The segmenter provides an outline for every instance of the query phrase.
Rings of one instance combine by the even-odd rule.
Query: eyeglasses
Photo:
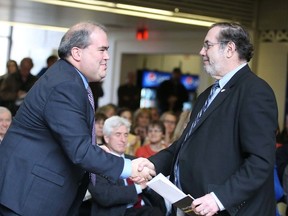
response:
[[[148,133],[153,133],[151,132],[158,133],[162,133],[162,130],[156,129],[152,130],[154,129],[150,129],[149,128]]]
[[[204,41],[203,47],[205,50],[206,51],[215,45],[220,44],[227,43],[230,41],[222,41],[214,43],[206,41],[205,43]]]

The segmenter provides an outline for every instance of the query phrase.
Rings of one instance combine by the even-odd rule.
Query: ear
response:
[[[71,50],[71,55],[74,60],[78,62],[79,61],[81,60],[82,51],[83,50],[77,47],[73,47]]]
[[[226,47],[226,54],[227,58],[230,58],[235,54],[236,50],[236,46],[234,42],[230,41],[230,43],[229,41]]]
[[[105,135],[103,136],[105,143],[109,144],[107,143],[109,143],[109,137]]]

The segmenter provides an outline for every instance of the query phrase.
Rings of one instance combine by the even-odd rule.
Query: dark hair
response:
[[[19,67],[16,61],[14,60],[10,60],[12,59],[8,60],[6,64],[6,68],[8,69],[10,63],[14,64],[16,68],[16,72],[20,71],[19,70]],[[6,72],[10,73],[12,72],[8,71]]]
[[[133,111],[130,109],[126,107],[122,107],[117,110],[117,115],[120,116],[121,116],[122,113],[126,112],[126,111],[131,113],[132,117],[133,115]]]
[[[103,120],[104,122],[107,118],[107,117],[104,113],[100,112],[96,112],[95,115],[95,121]]]
[[[149,122],[148,128],[153,127],[159,127],[163,134],[165,134],[165,127],[162,121],[158,120],[154,121],[153,120],[150,124]]]
[[[78,47],[82,49],[86,48],[87,47],[91,44],[90,37],[91,34],[95,28],[98,28],[106,32],[106,31],[105,27],[97,23],[91,22],[81,22],[71,27],[65,34],[62,38],[58,49],[58,54],[60,58],[64,59],[71,55],[71,49],[74,47]]]
[[[253,56],[253,53],[254,49],[252,43],[251,45],[250,37],[248,31],[244,29],[241,25],[236,23],[231,23],[223,22],[221,23],[216,23],[211,26],[210,29],[215,27],[219,27],[221,28],[220,32],[218,36],[218,41],[228,42],[231,41],[235,43],[237,51],[241,60],[246,60],[248,63]]]
[[[58,59],[59,58],[55,55],[53,55],[49,56],[46,60],[46,62],[47,64],[56,62]]]

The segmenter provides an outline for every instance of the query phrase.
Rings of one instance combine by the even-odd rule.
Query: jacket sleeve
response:
[[[136,189],[134,185],[125,186],[124,182],[125,181],[120,179],[116,182],[113,182],[103,176],[97,174],[96,179],[96,184],[94,185],[90,182],[88,189],[91,194],[93,201],[102,206],[107,207],[118,205],[127,205],[131,203],[135,203],[137,200],[138,195],[137,194]]]

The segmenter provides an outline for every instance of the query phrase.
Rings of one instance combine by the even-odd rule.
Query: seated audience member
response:
[[[139,185],[135,184],[128,179],[120,179],[115,182],[103,175],[96,174],[96,184],[90,183],[89,190],[92,196],[92,203],[91,216],[106,216],[111,215],[116,216],[143,216],[147,215],[156,216],[161,216],[166,214],[162,212],[160,207],[152,206],[150,200],[149,201],[145,198],[145,194],[148,193],[150,198],[152,198],[148,192],[152,193],[154,191],[146,189],[146,185],[144,184]],[[126,155],[124,153],[126,149],[128,133],[129,135],[130,123],[124,118],[118,116],[114,116],[109,118],[105,121],[103,131],[106,144],[112,154],[120,157],[133,158],[132,156]],[[165,212],[163,200],[159,195],[154,194],[156,198],[153,203],[158,203],[162,199],[162,206]],[[150,203],[149,207],[147,203]]]
[[[151,121],[158,121],[160,118],[160,113],[157,107],[150,107],[149,109],[150,111]]]
[[[105,143],[103,132],[103,127],[104,123],[107,118],[107,117],[104,113],[96,112],[95,115],[95,122],[96,138],[96,144],[99,145],[104,145]]]
[[[3,75],[0,77],[0,79],[6,78],[8,75],[16,73],[20,70],[19,69],[17,62],[14,60],[8,60],[6,64],[7,72]]]
[[[139,137],[139,138],[141,141],[141,145],[143,145],[147,136],[147,128],[151,120],[150,112],[148,108],[140,108],[135,111],[133,119],[133,124],[132,133]]]
[[[0,110],[0,145],[2,141],[4,136],[6,133],[12,121],[12,115],[10,111],[10,109],[9,111],[6,107],[2,107],[1,105]]]
[[[130,132],[129,132],[128,136],[128,140],[127,147],[125,153],[134,156],[135,154],[136,149],[140,147],[141,146],[141,142],[139,137],[135,135]],[[117,113],[118,115],[119,116],[124,118],[128,120],[132,126],[132,122],[133,112],[128,108],[120,108]]]
[[[177,117],[173,112],[169,111],[167,111],[162,114],[160,118],[160,121],[162,121],[165,127],[165,136],[164,140],[169,146],[172,142],[172,140],[175,128],[176,128],[177,121]]]
[[[155,154],[163,149],[167,147],[166,143],[164,142],[165,128],[162,122],[160,121],[154,121],[149,124],[148,127],[147,143],[136,150],[135,156],[138,157],[142,157],[147,158]]]
[[[171,145],[174,141],[178,140],[186,127],[190,119],[190,117],[191,111],[187,110],[181,112],[180,116],[174,131],[173,136],[171,140]]]
[[[15,76],[10,76],[15,73],[19,73],[19,68],[17,62],[14,60],[8,60],[6,64],[7,71],[4,75],[0,76],[0,106],[3,106],[7,108],[13,113],[16,108],[15,103],[16,93],[18,92],[13,88],[16,88],[15,84],[12,89],[11,89],[10,85],[11,81],[13,85],[16,82],[12,82],[13,79],[11,79]],[[16,92],[14,94],[13,90]]]
[[[107,117],[108,118],[112,116],[118,115],[117,114],[117,107],[116,105],[112,103],[108,103],[108,104],[98,107],[97,112],[101,112],[104,113]]]

